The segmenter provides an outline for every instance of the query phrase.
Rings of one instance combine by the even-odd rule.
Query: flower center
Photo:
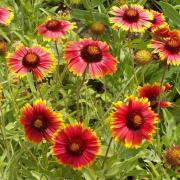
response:
[[[60,24],[58,20],[49,20],[46,24],[46,28],[49,30],[54,31],[59,29],[60,28]]]
[[[136,10],[132,8],[128,8],[130,9],[126,10],[123,16],[123,19],[129,22],[137,22],[139,18],[139,14],[138,14],[137,10]]]
[[[32,68],[36,67],[39,63],[39,56],[34,53],[31,52],[29,53],[24,57],[22,62],[24,66],[28,68]]]
[[[43,121],[40,119],[36,119],[33,123],[34,127],[37,127],[35,128],[39,129],[43,127]]]
[[[74,151],[75,152],[79,150],[80,148],[78,144],[76,143],[72,143],[70,147],[71,151]]]
[[[171,157],[174,159],[175,159],[178,158],[176,159],[180,158],[180,150],[176,149],[173,149],[171,153]]]
[[[132,115],[131,113],[127,119],[127,125],[129,129],[135,130],[139,130],[141,127],[143,123],[143,118],[140,116],[142,115],[136,114],[133,113]]]
[[[174,38],[170,38],[170,39],[166,41],[166,48],[173,53],[179,53],[180,51],[180,40],[176,37],[172,37]]]
[[[89,46],[85,46],[81,51],[81,57],[88,63],[97,62],[101,61],[102,57],[102,53],[99,47],[95,45],[87,45]]]

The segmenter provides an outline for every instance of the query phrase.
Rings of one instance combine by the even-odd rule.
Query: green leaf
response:
[[[168,17],[173,21],[175,21],[173,22],[179,26],[180,26],[180,13],[179,15],[178,11],[176,11],[174,7],[168,3],[166,3],[161,1],[157,4],[159,4],[163,10],[165,14],[166,16],[167,14],[167,18]]]

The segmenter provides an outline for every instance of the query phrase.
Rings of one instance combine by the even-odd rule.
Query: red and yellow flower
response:
[[[52,147],[52,152],[56,157],[60,164],[71,166],[74,169],[80,169],[87,166],[95,160],[100,150],[100,145],[99,140],[95,133],[90,129],[89,128],[85,128],[80,124],[76,124],[74,125],[68,125],[67,127],[60,131],[56,133],[55,134],[53,139],[54,143]]]
[[[113,111],[110,116],[110,126],[112,134],[115,138],[117,140],[123,143],[126,147],[131,148],[137,148],[141,145],[143,140],[146,140],[150,142],[152,141],[152,135],[155,131],[156,129],[155,125],[159,120],[157,114],[153,111],[151,110],[150,105],[147,98],[135,98],[131,96],[128,100],[127,104],[120,101],[119,101],[114,104],[114,108]]]
[[[159,83],[155,83],[153,84],[146,84],[142,87],[139,87],[138,90],[138,97],[141,98],[148,98],[149,102],[150,100],[150,105],[153,110],[156,110],[158,106],[158,102],[159,96],[164,94],[170,89],[168,88],[167,90],[166,85],[162,86],[162,89]],[[164,100],[161,100],[159,106],[162,108],[166,108],[172,106],[172,103]],[[167,85],[169,88],[169,83]]]
[[[153,30],[154,30],[160,26],[167,24],[165,21],[165,18],[163,14],[153,10],[149,11],[153,14],[153,20],[151,20],[151,24],[152,22],[150,29]]]
[[[135,32],[143,32],[147,29],[151,27],[151,22],[149,21],[153,20],[153,15],[149,11],[144,9],[143,7],[139,5],[132,4],[130,5],[124,5],[120,7],[118,7],[114,6],[110,12],[110,14],[114,16],[110,18],[110,22],[115,24],[113,25],[116,27],[117,27],[121,28],[126,31]]]
[[[22,45],[17,47],[14,53],[10,54],[8,54],[7,59],[7,63],[10,70],[15,73],[21,76],[25,75],[29,72],[33,72],[32,73],[37,80],[40,81],[49,73],[52,72],[55,67],[56,63],[56,61],[53,55],[50,51],[45,48],[40,46],[41,45],[35,45],[30,48],[26,47]]]
[[[64,126],[61,116],[61,114],[54,112],[51,108],[46,105],[46,101],[44,101],[40,99],[41,100],[36,100],[31,106],[28,102],[21,110],[21,113],[20,122],[24,127],[25,135],[27,138],[29,140],[35,143],[39,143],[44,139],[46,139],[48,141],[52,141],[52,137],[55,132],[59,129],[62,129]]]
[[[57,40],[63,38],[64,38],[67,33],[68,32],[74,28],[76,27],[74,23],[70,23],[69,21],[56,19],[52,19],[48,18],[45,23],[43,23],[36,28],[36,29],[38,32],[38,34],[42,35],[45,41],[46,40]]]
[[[163,60],[167,60],[167,64],[174,65],[180,65],[180,31],[178,30],[174,30],[172,31],[166,32],[165,34],[160,40],[152,39],[150,45],[149,43],[149,47],[154,49],[153,53],[158,53],[162,61]]]
[[[105,42],[97,41],[90,39],[82,39],[82,40],[75,42],[71,42],[67,44],[65,48],[64,57],[68,64],[68,70],[79,76],[83,74],[86,70],[88,70],[91,77],[92,78],[98,78],[104,76],[108,74],[112,74],[116,71],[117,61],[109,52],[109,48],[107,44]]]
[[[0,24],[7,25],[9,25],[14,17],[14,15],[11,9],[7,8],[0,7]]]

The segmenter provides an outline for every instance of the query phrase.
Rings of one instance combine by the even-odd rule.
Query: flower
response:
[[[22,45],[17,47],[14,53],[10,54],[7,55],[7,62],[8,66],[11,71],[16,73],[21,76],[22,76],[28,73],[28,72],[32,72],[35,78],[39,81],[40,81],[50,72],[52,72],[56,64],[56,61],[53,55],[53,54],[43,47],[42,47],[39,45],[35,45],[30,48],[29,48]]]
[[[170,30],[168,25],[164,24],[158,27],[153,31],[152,36],[154,40],[163,40],[163,39],[168,37],[169,35]]]
[[[7,50],[7,45],[6,41],[2,40],[0,40],[0,55],[4,56],[6,54]]]
[[[128,98],[128,102],[124,103],[120,101],[114,103],[114,108],[110,116],[110,126],[112,134],[115,138],[117,140],[118,140],[123,143],[126,147],[131,148],[136,148],[140,147],[141,143],[145,139],[150,142],[152,141],[152,135],[155,131],[155,123],[159,120],[157,114],[155,114],[154,110],[153,112],[149,106],[149,103],[147,98],[135,98],[131,96],[131,97]]]
[[[165,18],[163,14],[153,10],[149,11],[153,14],[153,20],[151,20],[151,24],[152,22],[150,29],[153,30],[154,30],[159,27],[168,23],[165,22]]]
[[[151,22],[149,21],[153,20],[153,15],[149,11],[144,9],[142,6],[133,4],[135,5],[130,4],[132,5],[124,5],[120,7],[118,7],[114,6],[110,12],[110,14],[114,16],[110,18],[110,22],[115,24],[114,25],[117,27],[119,27],[126,31],[135,32],[143,32],[151,26]]]
[[[135,62],[137,62],[139,64],[144,65],[149,63],[149,61],[150,63],[152,59],[152,55],[149,51],[145,50],[141,50],[137,51],[134,58]]]
[[[21,109],[21,113],[20,122],[24,127],[25,134],[28,140],[29,140],[35,143],[39,143],[44,139],[46,139],[48,141],[52,141],[52,136],[55,132],[56,130],[61,129],[64,127],[62,119],[60,114],[54,112],[51,108],[46,105],[46,101],[39,99],[34,102],[32,106],[28,103]]]
[[[150,100],[150,105],[153,110],[156,110],[158,106],[158,101],[160,94],[164,94],[168,89],[167,90],[166,85],[161,88],[159,83],[155,83],[153,84],[146,84],[142,87],[139,87],[137,91],[138,91],[138,97],[141,98],[148,98],[149,102]],[[171,103],[167,101],[161,100],[159,105],[160,105],[161,109],[162,108],[170,107],[172,105]]]
[[[0,7],[0,24],[7,25],[9,25],[12,20],[14,17],[14,15],[11,9],[7,8]]]
[[[93,33],[99,35],[101,35],[105,33],[105,29],[106,29],[105,25],[101,22],[97,21],[97,22],[92,23],[90,27],[90,28],[92,32]]]
[[[73,23],[68,22],[70,21],[55,19],[50,19],[48,18],[45,23],[43,23],[37,27],[36,28],[37,32],[38,30],[38,34],[42,35],[45,41],[46,40],[57,40],[62,38],[66,35],[68,31],[73,30],[71,29],[75,28],[75,24]]]
[[[163,60],[167,60],[167,64],[174,65],[180,65],[180,32],[179,30],[175,30],[173,31],[169,31],[168,34],[166,32],[166,38],[164,35],[161,40],[152,39],[150,44],[149,45],[150,48],[154,48],[154,53],[158,53],[162,61]]]
[[[108,74],[113,74],[116,70],[117,62],[115,58],[109,53],[109,48],[107,44],[105,42],[97,41],[90,39],[82,39],[82,40],[75,42],[71,42],[66,45],[64,52],[64,57],[68,64],[68,70],[72,72],[77,75],[82,75],[86,70],[87,69],[92,79],[101,77]]]
[[[72,167],[74,169],[80,169],[86,166],[87,166],[95,160],[97,155],[98,155],[100,149],[100,145],[99,140],[95,133],[89,128],[85,128],[80,124],[76,124],[74,125],[68,125],[67,127],[60,131],[55,134],[53,139],[54,143],[52,147],[52,152],[56,157],[60,164],[68,165]]]
[[[180,165],[180,147],[179,145],[175,145],[171,147],[167,149],[166,148],[166,153],[165,155],[167,163],[173,167],[179,167]]]

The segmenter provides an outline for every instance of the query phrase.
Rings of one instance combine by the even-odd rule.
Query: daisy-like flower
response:
[[[167,60],[167,64],[172,65],[180,65],[180,32],[179,30],[175,30],[173,31],[169,31],[168,34],[165,35],[168,37],[164,37],[160,40],[152,39],[150,45],[149,43],[149,47],[154,49],[153,53],[158,53],[162,61],[163,60]]]
[[[49,107],[46,105],[46,101],[44,101],[40,99],[41,100],[36,100],[31,106],[28,102],[21,110],[21,113],[20,122],[24,127],[25,134],[28,140],[29,140],[35,143],[39,143],[44,139],[46,139],[48,141],[52,141],[52,136],[58,129],[62,129],[64,126],[63,122],[61,118],[61,115],[55,112]]]
[[[100,149],[100,145],[98,137],[96,135],[91,129],[82,127],[82,125],[80,124],[77,124],[73,125],[68,125],[67,127],[60,131],[56,133],[55,134],[53,139],[54,143],[52,147],[52,152],[56,157],[60,164],[71,166],[74,169],[80,169],[87,166],[95,160],[98,154]]]
[[[168,25],[166,24],[164,24],[156,28],[155,29],[152,34],[153,39],[156,40],[161,40],[159,41],[163,40],[163,39],[168,37],[169,35],[170,30]]]
[[[120,7],[118,7],[114,6],[110,12],[110,14],[114,16],[110,18],[110,22],[115,24],[113,25],[116,27],[117,27],[121,28],[126,31],[135,32],[143,32],[147,29],[151,27],[151,22],[149,21],[153,20],[153,15],[149,11],[144,9],[142,6],[133,4],[131,5],[124,5]]]
[[[57,40],[63,38],[64,38],[64,37],[67,33],[69,31],[76,27],[74,23],[70,23],[69,21],[56,19],[50,19],[48,18],[46,22],[41,24],[42,25],[39,25],[36,29],[38,32],[38,34],[42,35],[45,41],[46,40]]]
[[[41,81],[49,72],[52,72],[56,64],[56,61],[52,53],[48,50],[43,47],[42,47],[39,45],[35,45],[30,48],[23,46],[18,46],[15,51],[14,53],[10,54],[7,55],[7,63],[10,70],[15,73],[21,76],[25,75],[29,72],[32,72],[37,81]]]
[[[160,94],[162,94],[166,93],[166,91],[170,90],[166,88],[166,85],[162,86],[162,89],[159,83],[156,83],[152,84],[146,84],[142,87],[139,87],[138,90],[138,97],[141,98],[148,98],[149,102],[150,100],[150,105],[153,110],[156,110],[158,106],[158,101]],[[166,100],[161,100],[159,105],[160,105],[161,108],[166,108],[171,106],[172,105],[171,102],[165,101]]]
[[[152,141],[152,135],[155,131],[156,127],[155,128],[155,123],[159,121],[157,114],[153,111],[151,109],[149,105],[150,105],[147,98],[137,98],[131,97],[128,99],[128,103],[124,103],[120,101],[116,102],[114,108],[114,109],[110,116],[110,125],[112,134],[115,138],[117,140],[123,143],[126,147],[131,148],[138,148],[141,144],[143,140],[146,140],[150,142]]]
[[[0,7],[0,24],[7,25],[9,25],[12,20],[14,17],[14,15],[11,9],[7,8]]]
[[[90,39],[83,39],[77,42],[71,42],[67,44],[65,48],[64,57],[68,64],[68,69],[75,74],[81,76],[87,69],[92,79],[101,77],[108,74],[112,74],[116,71],[117,61],[109,52],[109,48],[107,44],[105,42],[97,41]]]
[[[154,30],[160,26],[164,25],[162,24],[168,24],[165,22],[165,18],[163,14],[153,10],[149,11],[153,14],[153,20],[151,20],[151,24],[152,22],[150,29],[153,30]]]
[[[165,155],[167,163],[173,167],[180,167],[180,145],[175,145],[171,147],[166,150],[166,154]]]

